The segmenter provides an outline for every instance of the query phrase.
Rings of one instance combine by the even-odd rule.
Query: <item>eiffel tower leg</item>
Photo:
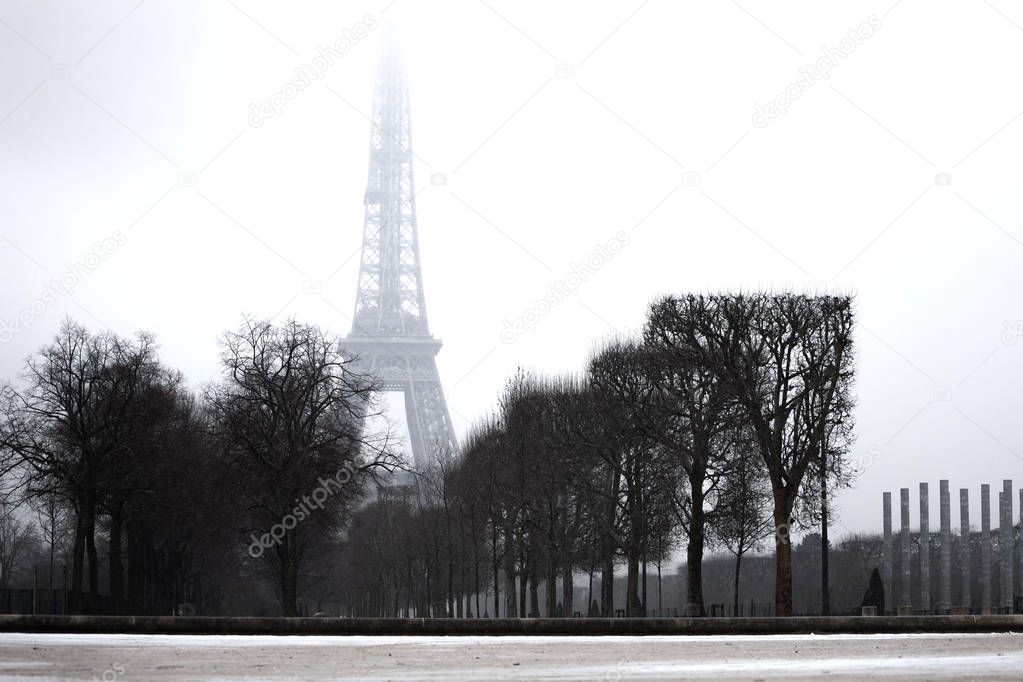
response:
[[[409,444],[412,454],[412,462],[413,468],[419,471],[423,470],[425,462],[420,460],[425,459],[426,454],[424,430],[421,425],[417,397],[415,393],[414,382],[409,381],[403,392],[406,416],[406,420],[409,436]]]
[[[455,447],[452,424],[447,408],[435,361],[433,358],[420,358],[414,374],[415,378],[410,380],[405,391],[405,400],[407,419],[412,450],[414,455],[416,468],[422,471],[435,467],[437,463],[448,459],[453,455]]]

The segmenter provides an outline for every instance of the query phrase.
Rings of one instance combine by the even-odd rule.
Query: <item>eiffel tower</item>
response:
[[[339,343],[343,349],[358,356],[358,368],[377,377],[383,390],[403,392],[414,469],[422,472],[433,468],[443,459],[453,456],[456,442],[435,359],[443,343],[430,334],[423,289],[414,192],[409,97],[402,61],[395,40],[385,40],[374,93],[368,181],[365,197],[364,231],[356,301],[350,334]]]

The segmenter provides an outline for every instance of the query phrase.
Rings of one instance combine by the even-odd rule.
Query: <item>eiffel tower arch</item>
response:
[[[384,391],[403,392],[413,466],[418,472],[434,468],[442,458],[452,456],[457,445],[435,359],[443,343],[429,332],[421,271],[413,176],[413,161],[408,90],[400,54],[394,41],[387,41],[383,49],[374,94],[367,189],[365,195],[364,232],[352,330],[339,344],[347,352],[357,356],[358,368],[377,377]]]

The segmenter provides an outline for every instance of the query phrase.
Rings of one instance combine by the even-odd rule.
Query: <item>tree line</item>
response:
[[[590,355],[582,376],[540,376],[520,371],[506,383],[497,411],[472,427],[455,458],[441,452],[436,470],[421,473],[417,487],[392,489],[357,513],[346,537],[346,598],[352,615],[504,615],[509,616],[614,615],[614,578],[617,567],[626,567],[625,616],[648,615],[647,574],[651,563],[659,569],[684,544],[686,555],[686,612],[704,615],[703,556],[712,546],[728,549],[735,557],[735,600],[743,555],[773,536],[775,571],[774,603],[777,615],[793,614],[791,531],[820,524],[823,606],[827,612],[828,490],[848,483],[851,475],[846,456],[853,437],[853,306],[850,297],[754,293],[663,297],[651,305],[641,334],[600,343]],[[576,607],[573,582],[583,575],[600,580],[599,603]]]
[[[51,552],[50,586],[53,585],[53,552],[70,536],[68,606],[71,613],[99,612],[102,593],[114,613],[172,613],[183,603],[199,604],[201,612],[215,613],[258,601],[261,588],[272,595],[284,615],[297,615],[300,584],[315,592],[332,569],[319,558],[333,550],[345,520],[382,472],[392,471],[397,460],[384,434],[370,433],[365,425],[375,409],[376,384],[337,349],[337,341],[315,327],[290,321],[279,325],[247,318],[239,328],[221,336],[222,377],[197,392],[187,389],[182,374],[159,361],[156,340],[146,333],[127,339],[110,332],[94,333],[67,319],[52,342],[29,357],[18,380],[0,389],[0,460],[4,505],[36,509]]]
[[[852,439],[853,307],[849,297],[742,293],[661,297],[650,306],[642,333],[597,344],[580,375],[536,375],[522,370],[508,380],[494,412],[473,425],[456,452],[436,451],[436,467],[414,473],[414,484],[393,484],[393,473],[406,467],[390,434],[370,428],[379,410],[380,385],[325,331],[291,320],[279,324],[248,318],[221,338],[221,377],[194,391],[180,373],[161,362],[154,337],[95,333],[67,319],[53,340],[28,358],[19,377],[0,389],[0,468],[3,506],[32,510],[50,550],[51,580],[57,547],[65,548],[69,570],[68,600],[71,612],[167,613],[191,602],[203,613],[277,612],[287,616],[330,608],[348,615],[497,616],[615,615],[614,575],[625,567],[625,615],[650,614],[649,567],[660,571],[684,545],[687,613],[704,615],[703,557],[712,548],[728,549],[734,556],[734,598],[738,601],[742,559],[773,537],[776,613],[793,613],[791,529],[819,525],[826,568],[829,490],[850,480],[846,457]],[[575,604],[576,580],[599,581],[599,597],[584,605]]]

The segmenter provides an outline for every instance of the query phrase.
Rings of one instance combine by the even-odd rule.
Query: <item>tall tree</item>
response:
[[[605,564],[602,577],[602,586],[613,584],[613,568],[610,562],[610,543],[614,542],[624,550],[627,567],[626,590],[626,615],[632,617],[641,616],[646,608],[639,596],[640,565],[647,539],[646,500],[662,473],[657,456],[661,451],[649,425],[649,411],[658,389],[651,380],[647,354],[635,342],[615,340],[607,343],[592,356],[588,365],[589,384],[592,390],[594,416],[604,427],[592,433],[598,437],[593,444],[600,455],[607,482],[603,489],[608,507],[604,521],[607,546],[603,550]],[[623,534],[619,535],[616,522],[620,511]]]
[[[481,515],[480,523],[485,524],[486,541],[489,557],[489,568],[493,592],[493,613],[495,618],[500,616],[500,575],[505,556],[510,550],[509,539],[503,534],[506,526],[503,501],[500,463],[500,451],[503,446],[504,433],[502,424],[495,416],[489,416],[471,428],[463,443],[461,466],[468,474],[469,486]],[[480,613],[478,604],[476,612]]]
[[[9,495],[3,493],[0,497],[0,587],[7,588],[15,568],[20,560],[38,541],[36,530],[32,523],[19,518],[17,511],[19,505],[11,501]]]
[[[123,472],[115,462],[135,421],[135,412],[144,380],[156,362],[152,338],[142,333],[134,343],[110,333],[94,334],[67,318],[53,341],[27,360],[21,390],[9,389],[4,418],[5,446],[26,469],[30,488],[37,492],[58,492],[72,501],[75,517],[70,606],[73,612],[79,611],[85,560],[88,556],[89,595],[98,594],[98,560],[96,548],[97,517],[106,492],[119,481]]]
[[[727,465],[728,445],[724,436],[735,420],[730,397],[712,369],[695,361],[687,346],[689,329],[685,328],[686,321],[673,306],[654,305],[651,310],[644,332],[648,372],[651,381],[659,390],[649,410],[655,419],[650,429],[684,477],[685,485],[680,486],[676,507],[687,537],[687,615],[704,616],[702,563],[707,537],[708,516],[715,511],[719,480]]]
[[[852,301],[847,297],[758,294],[669,297],[655,303],[653,313],[677,318],[677,328],[686,330],[684,341],[694,361],[713,372],[751,422],[772,487],[773,513],[776,530],[776,567],[775,608],[778,616],[792,615],[792,551],[787,533],[805,476],[819,456],[823,433],[820,423],[839,421],[834,413],[851,410],[850,404],[835,400],[853,380],[852,335],[853,318]],[[842,415],[841,422],[851,423],[851,415]]]
[[[284,616],[297,616],[299,563],[311,543],[336,527],[345,509],[362,495],[367,479],[380,469],[393,469],[397,461],[386,447],[386,440],[366,432],[365,423],[372,407],[376,387],[371,378],[354,371],[351,359],[340,354],[336,341],[317,328],[290,320],[280,324],[246,318],[238,330],[224,334],[222,358],[225,378],[206,392],[224,448],[240,473],[240,492],[251,515],[248,529],[253,539],[251,555],[266,561],[276,574],[278,591]]]
[[[774,533],[773,517],[771,511],[771,487],[764,467],[758,462],[759,452],[754,437],[748,428],[739,427],[731,431],[730,448],[732,454],[719,501],[719,513],[715,516],[714,532],[718,540],[735,558],[733,580],[733,614],[739,616],[741,571],[743,558],[750,551],[759,548],[765,539]]]
[[[41,538],[48,550],[48,586],[52,595],[54,588],[56,556],[65,548],[69,527],[70,511],[67,502],[49,486],[45,486],[49,491],[33,497],[37,518],[37,524],[40,530]]]

